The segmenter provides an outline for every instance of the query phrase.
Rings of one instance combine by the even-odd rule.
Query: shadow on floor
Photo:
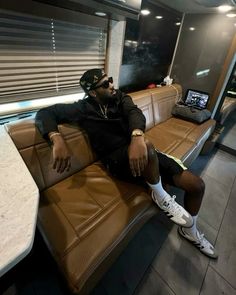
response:
[[[15,267],[0,278],[0,294],[3,295],[40,295],[44,294],[57,295],[69,295],[68,290],[64,281],[64,280],[58,270],[56,264],[53,259],[48,250],[38,230],[36,230],[34,244],[30,254],[19,263]]]
[[[91,295],[129,295],[133,294],[143,276],[161,247],[168,235],[169,230],[168,227],[171,228],[172,224],[168,225],[169,220],[163,215],[163,220],[167,219],[166,224],[160,221],[161,212],[144,225],[131,241],[109,270],[93,290]],[[40,295],[44,294],[57,295],[67,295],[71,294],[67,287],[63,277],[61,275],[38,230],[36,232],[33,248],[29,255],[0,279],[0,295]]]

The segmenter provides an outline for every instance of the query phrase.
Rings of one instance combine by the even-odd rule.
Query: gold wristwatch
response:
[[[131,136],[133,137],[144,136],[144,132],[143,131],[139,129],[135,129],[134,131],[133,129]]]

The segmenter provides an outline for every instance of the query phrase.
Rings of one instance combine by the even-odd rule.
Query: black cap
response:
[[[92,90],[103,77],[106,76],[105,72],[101,69],[93,69],[86,71],[82,76],[80,80],[80,84],[83,89],[87,94],[88,92],[88,91]]]

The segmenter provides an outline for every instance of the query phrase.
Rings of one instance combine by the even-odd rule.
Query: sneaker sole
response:
[[[203,254],[209,258],[216,259],[218,258],[218,255],[217,254],[213,255],[207,253],[203,251],[202,250],[199,246],[199,243],[196,242],[189,239],[184,233],[181,228],[182,227],[178,227],[178,233],[181,237],[182,238],[183,238],[193,245]]]
[[[164,212],[167,217],[174,223],[179,226],[181,226],[185,228],[191,228],[193,225],[193,220],[192,218],[192,223],[188,225],[178,223],[170,218],[174,217],[172,216],[174,215],[172,215],[167,211],[166,211],[159,206],[161,205],[159,205],[157,200],[153,197],[153,190],[151,194],[153,200],[155,203],[156,204],[157,204],[160,210]]]

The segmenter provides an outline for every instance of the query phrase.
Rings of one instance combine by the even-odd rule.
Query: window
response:
[[[168,69],[171,63],[182,17],[182,14],[176,11],[155,4],[154,1],[148,0],[142,0],[142,8],[144,15],[142,12],[138,21],[129,19],[127,20],[123,58],[120,75],[120,87],[123,91],[128,92],[140,90],[145,88],[152,83],[159,84],[168,73]]]
[[[21,101],[65,94],[82,92],[79,86],[79,79],[83,72],[93,67],[104,68],[105,63],[107,31],[101,27],[90,26],[73,22],[68,22],[60,20],[41,17],[4,10],[0,10],[0,104]]]

